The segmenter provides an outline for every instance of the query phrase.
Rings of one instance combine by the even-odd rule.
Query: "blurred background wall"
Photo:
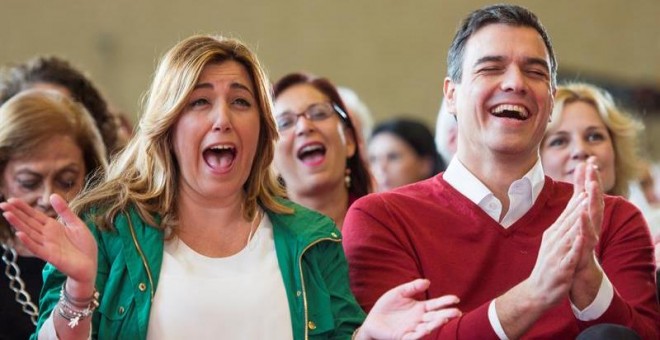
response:
[[[441,0],[262,0],[225,1],[99,0],[0,0],[0,64],[19,62],[38,54],[54,54],[68,59],[93,79],[116,109],[127,112],[134,122],[140,111],[140,100],[148,86],[157,60],[175,42],[194,33],[218,33],[242,39],[256,51],[273,80],[291,71],[303,70],[328,77],[337,84],[353,88],[370,108],[376,121],[398,114],[413,116],[433,125],[442,95],[442,83],[445,75],[447,50],[459,21],[470,11],[492,2],[472,0],[455,1]],[[660,160],[660,54],[660,0],[530,0],[512,2],[528,7],[538,14],[551,34],[559,62],[560,75],[564,79],[595,80],[609,88],[644,119],[647,129],[646,147],[654,159]]]

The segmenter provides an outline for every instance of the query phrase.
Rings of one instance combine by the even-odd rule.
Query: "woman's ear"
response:
[[[347,159],[353,157],[353,155],[355,155],[357,149],[356,132],[351,128],[347,127],[345,130],[345,134],[346,148]]]

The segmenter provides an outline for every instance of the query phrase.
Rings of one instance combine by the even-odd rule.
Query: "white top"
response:
[[[508,192],[510,203],[509,209],[501,222],[499,218],[502,208],[502,204],[485,185],[464,166],[457,157],[453,157],[443,176],[444,180],[464,196],[476,204],[492,218],[506,228],[512,225],[529,211],[540,194],[544,185],[545,177],[540,158],[535,164],[522,178],[513,182],[509,188]],[[604,275],[597,296],[591,304],[581,311],[571,303],[572,309],[576,318],[585,321],[597,319],[607,310],[613,298],[613,286],[605,274]],[[492,327],[500,339],[508,339],[496,312],[495,299],[489,304],[488,316]]]
[[[177,238],[166,242],[159,282],[151,309],[147,339],[293,339],[291,320],[285,288],[276,255],[273,234],[273,227],[266,214],[248,245],[237,254],[222,258],[210,258],[197,253]]]

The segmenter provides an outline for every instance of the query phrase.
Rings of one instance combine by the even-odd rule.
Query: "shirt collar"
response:
[[[461,163],[455,155],[452,159],[443,175],[445,181],[468,199],[478,205],[487,197],[494,194],[488,188]],[[520,180],[528,181],[531,185],[531,191],[532,203],[536,201],[544,185],[545,177],[541,162],[539,158],[535,164]]]

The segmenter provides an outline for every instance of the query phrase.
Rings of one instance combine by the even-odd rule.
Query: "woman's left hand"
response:
[[[17,230],[16,235],[31,252],[44,261],[49,262],[69,278],[67,290],[80,283],[88,287],[90,291],[86,298],[92,294],[97,270],[97,245],[94,237],[84,222],[70,210],[66,201],[59,194],[53,194],[50,198],[52,206],[61,218],[61,222],[46,215],[19,199],[11,198],[7,201],[0,203],[0,209],[4,210],[3,215]]]
[[[458,297],[451,295],[447,295],[423,301],[414,300],[413,296],[428,289],[430,281],[423,279],[419,279],[400,285],[388,291],[379,298],[356,335],[355,339],[418,339],[427,335],[432,331],[452,319],[463,315],[457,308],[451,306],[459,302]]]

